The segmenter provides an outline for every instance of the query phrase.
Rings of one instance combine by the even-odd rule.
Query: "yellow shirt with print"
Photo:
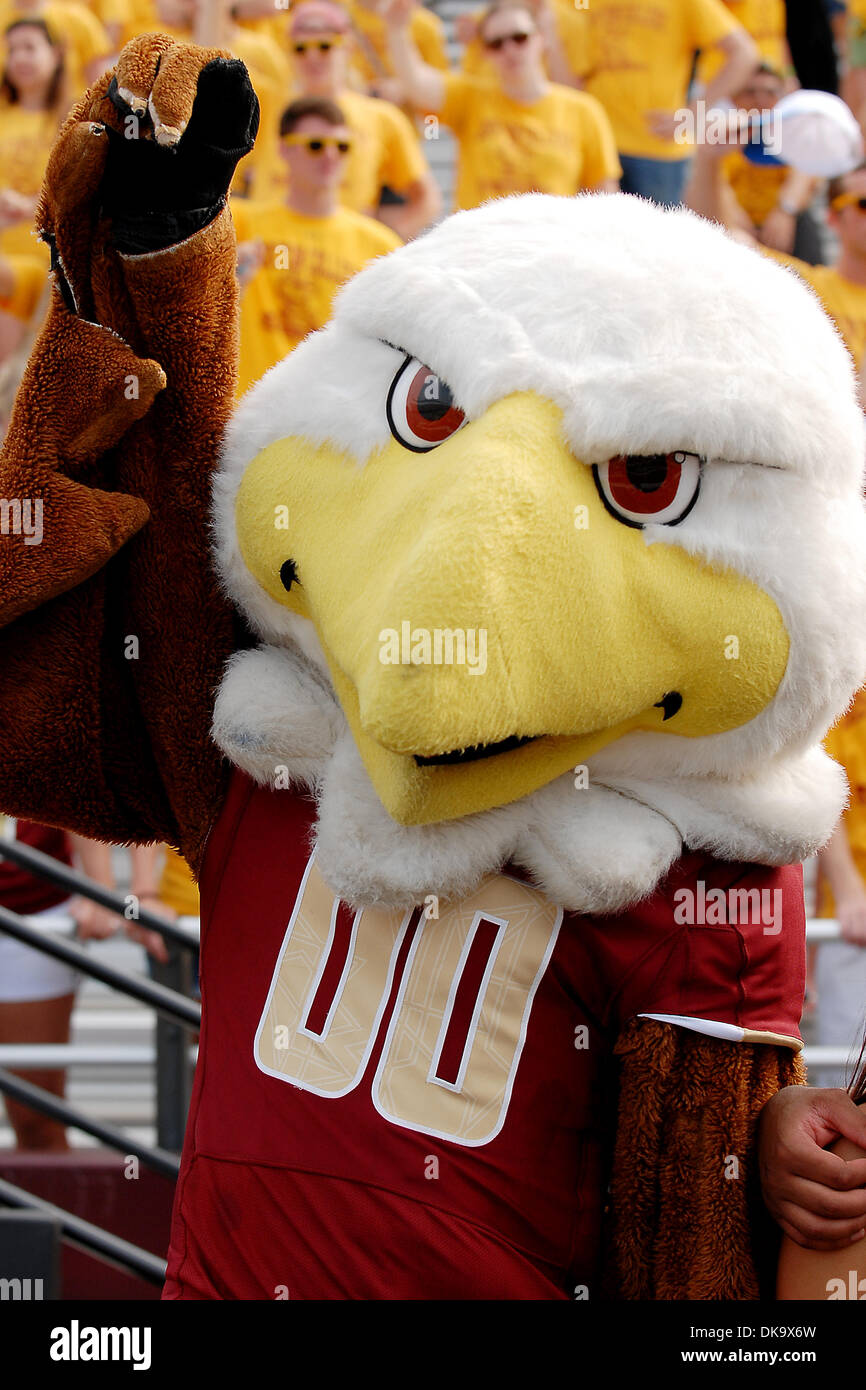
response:
[[[348,156],[340,189],[340,204],[355,211],[373,215],[379,204],[381,187],[385,185],[401,195],[427,174],[428,168],[411,123],[398,107],[384,100],[345,89],[340,95],[337,104],[343,112],[352,137],[352,148]],[[288,186],[288,169],[280,155],[270,167],[256,172],[252,196],[257,200],[283,200]]]
[[[835,267],[809,264],[792,256],[761,247],[762,253],[794,270],[815,291],[826,313],[836,325],[854,361],[855,366],[860,369],[866,350],[866,287],[844,279]]]
[[[779,73],[784,72],[789,60],[786,37],[786,17],[785,0],[724,0],[732,15],[754,40],[762,59],[767,62]],[[724,57],[717,49],[703,54],[698,67],[698,78],[706,83],[712,80],[723,65]]]
[[[399,237],[383,224],[343,207],[327,218],[302,215],[278,202],[261,203],[234,199],[231,205],[238,243],[258,239],[264,243],[264,262],[241,294],[239,396],[311,332],[324,326],[330,316],[333,299],[339,287],[377,256],[389,252],[401,244]]]
[[[587,27],[587,54],[584,88],[601,102],[611,121],[619,154],[664,160],[682,160],[690,151],[675,139],[655,135],[647,125],[646,114],[654,109],[672,113],[685,105],[695,51],[712,47],[738,28],[737,22],[721,0],[591,0],[587,9],[578,12]]]
[[[56,117],[48,113],[25,110],[17,106],[0,105],[0,189],[10,189],[34,199],[40,191],[47,161],[57,134],[58,124]],[[49,260],[48,247],[35,236],[33,216],[28,216],[4,228],[0,233],[0,253],[44,260],[46,268]]]
[[[722,160],[722,176],[730,187],[737,201],[746,213],[754,226],[760,227],[777,205],[780,193],[790,174],[789,166],[783,165],[757,164],[749,160],[741,150],[734,150]]]
[[[451,74],[445,79],[445,98],[439,116],[454,132],[459,144],[455,204],[458,209],[472,208],[493,197],[536,191],[567,196],[598,187],[604,180],[620,178],[621,171],[610,124],[598,102],[587,94],[556,84],[549,84],[546,93],[535,103],[516,102],[506,95],[499,86],[469,75]]]
[[[856,694],[852,707],[830,731],[823,742],[828,754],[845,769],[850,787],[850,802],[842,817],[851,854],[862,879],[866,882],[866,691],[862,690]],[[834,914],[833,897],[825,877],[819,873],[818,888],[818,916],[831,918]]]

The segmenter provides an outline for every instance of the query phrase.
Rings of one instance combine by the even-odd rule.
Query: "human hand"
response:
[[[790,253],[793,249],[796,232],[796,217],[777,207],[770,212],[759,229],[758,238],[763,245],[781,252]],[[866,896],[863,903],[866,905]]]
[[[478,25],[476,16],[470,12],[462,12],[455,18],[455,36],[458,43],[465,46],[478,37]]]
[[[866,1227],[866,1158],[847,1160],[826,1151],[826,1146],[843,1136],[866,1150],[866,1109],[856,1106],[844,1090],[789,1086],[778,1092],[761,1111],[759,1130],[759,1161],[765,1205],[786,1234],[799,1245],[818,1250],[839,1250],[863,1237]]]
[[[149,956],[162,964],[166,964],[170,958],[165,940],[160,933],[153,929],[142,926],[138,920],[126,920],[125,929],[127,937],[143,947]],[[146,910],[171,922],[175,921],[177,917],[175,910],[162,901],[156,893],[148,893],[139,895],[139,903],[143,903]]]
[[[77,934],[81,940],[93,939],[106,939],[116,934],[121,920],[117,914],[109,909],[84,897],[75,897],[70,905],[69,912],[76,922]]]
[[[650,131],[662,139],[674,139],[677,131],[681,129],[683,122],[683,112],[654,109],[645,113],[645,123]]]
[[[34,200],[12,188],[7,188],[0,191],[0,226],[9,226],[21,221],[31,219],[34,213]]]

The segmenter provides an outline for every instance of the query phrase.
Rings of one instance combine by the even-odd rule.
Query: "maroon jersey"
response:
[[[68,889],[37,877],[24,868],[0,856],[0,905],[20,915],[34,914],[53,907],[67,900],[70,894]],[[21,844],[38,850],[68,865],[72,864],[70,843],[66,831],[20,819],[13,822],[14,832],[11,838]]]
[[[606,1169],[605,1137],[612,1134],[617,1099],[612,1047],[623,1025],[637,1014],[661,1015],[732,1040],[755,1039],[796,1047],[804,977],[804,913],[800,870],[729,864],[687,853],[652,897],[619,915],[596,918],[565,913],[516,872],[493,875],[459,903],[428,901],[412,910],[350,909],[333,898],[309,850],[314,804],[295,792],[261,789],[238,771],[209,842],[201,879],[203,1019],[199,1060],[176,1199],[165,1297],[176,1299],[561,1299],[594,1294]]]

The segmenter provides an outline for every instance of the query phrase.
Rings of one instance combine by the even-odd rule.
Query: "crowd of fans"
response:
[[[3,72],[0,81],[0,421],[5,416],[48,296],[48,252],[32,234],[33,214],[51,143],[67,110],[131,37],[154,30],[228,50],[246,63],[261,106],[261,127],[255,147],[239,167],[231,195],[239,243],[238,272],[242,291],[241,392],[328,316],[336,288],[375,255],[419,234],[448,210],[428,159],[444,127],[456,144],[454,206],[466,209],[495,196],[535,190],[560,195],[620,189],[672,206],[684,202],[723,221],[768,250],[820,267],[831,254],[821,183],[787,168],[753,136],[722,149],[690,143],[687,118],[699,105],[768,111],[797,84],[832,87],[840,70],[843,92],[859,117],[866,108],[866,0],[791,0],[809,19],[805,43],[795,44],[785,0],[499,0],[487,9],[459,11],[449,31],[434,9],[410,0],[0,0]],[[839,276],[803,271],[838,320],[859,365],[866,334],[866,286],[856,254],[846,251]],[[827,63],[814,62],[816,22],[826,36]],[[811,53],[808,76],[793,65],[801,52]]]
[[[329,316],[336,289],[372,258],[416,236],[450,210],[429,161],[444,126],[455,140],[454,207],[468,209],[492,197],[535,190],[563,196],[620,189],[671,206],[684,202],[768,255],[784,260],[815,289],[862,371],[866,351],[866,167],[825,183],[786,166],[752,125],[727,143],[689,142],[689,117],[699,106],[766,112],[797,85],[839,89],[860,122],[866,121],[866,0],[796,0],[810,22],[794,33],[784,0],[499,0],[488,8],[460,12],[450,31],[432,8],[406,0],[0,0],[0,430],[5,426],[19,378],[49,298],[49,256],[33,232],[34,212],[51,145],[69,108],[131,38],[154,30],[229,51],[246,64],[261,105],[261,126],[254,150],[240,163],[232,190],[241,301],[240,394]],[[853,806],[821,860],[821,911],[837,915],[849,944],[866,947],[866,729],[863,696],[834,735],[834,753],[849,768]],[[0,1038],[59,1041],[67,1039],[75,982],[25,984],[21,981],[0,997]],[[196,888],[181,860],[144,851],[133,869],[138,895],[168,915],[197,912]],[[0,860],[0,901],[36,915],[59,904],[25,900]],[[76,905],[81,935],[106,935],[109,915]],[[160,937],[138,935],[154,957],[164,955]],[[21,1014],[26,992],[41,1008]],[[96,851],[74,846],[83,865]],[[24,832],[39,844],[39,827]],[[34,1142],[48,1144],[44,1127]]]

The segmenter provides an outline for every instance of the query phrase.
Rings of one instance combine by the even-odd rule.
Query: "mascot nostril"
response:
[[[673,691],[665,694],[662,699],[654,705],[654,708],[660,708],[664,710],[663,723],[678,713],[683,703],[682,696],[678,691]]]
[[[760,1297],[764,1217],[753,1182],[758,1115],[769,1096],[805,1076],[798,1060],[806,951],[801,859],[828,840],[845,801],[844,777],[819,743],[866,677],[866,519],[860,493],[864,433],[846,351],[808,288],[699,218],[625,195],[499,198],[450,218],[366,268],[340,290],[331,321],[267,373],[235,410],[237,255],[227,190],[256,124],[235,64],[162,34],[130,43],[66,121],[50,162],[42,201],[82,312],[56,286],[0,454],[0,496],[44,503],[44,536],[0,532],[0,811],[107,841],[179,847],[200,881],[202,1030],[168,1256],[166,1298],[197,1300],[750,1300]],[[147,99],[178,147],[148,149],[146,187],[108,86],[138,92],[163,55]],[[78,179],[82,121],[112,127],[111,199]],[[161,399],[100,416],[117,380],[160,372]],[[291,560],[274,508],[291,513]],[[149,660],[122,661],[132,632]],[[189,109],[204,69],[202,120]]]

